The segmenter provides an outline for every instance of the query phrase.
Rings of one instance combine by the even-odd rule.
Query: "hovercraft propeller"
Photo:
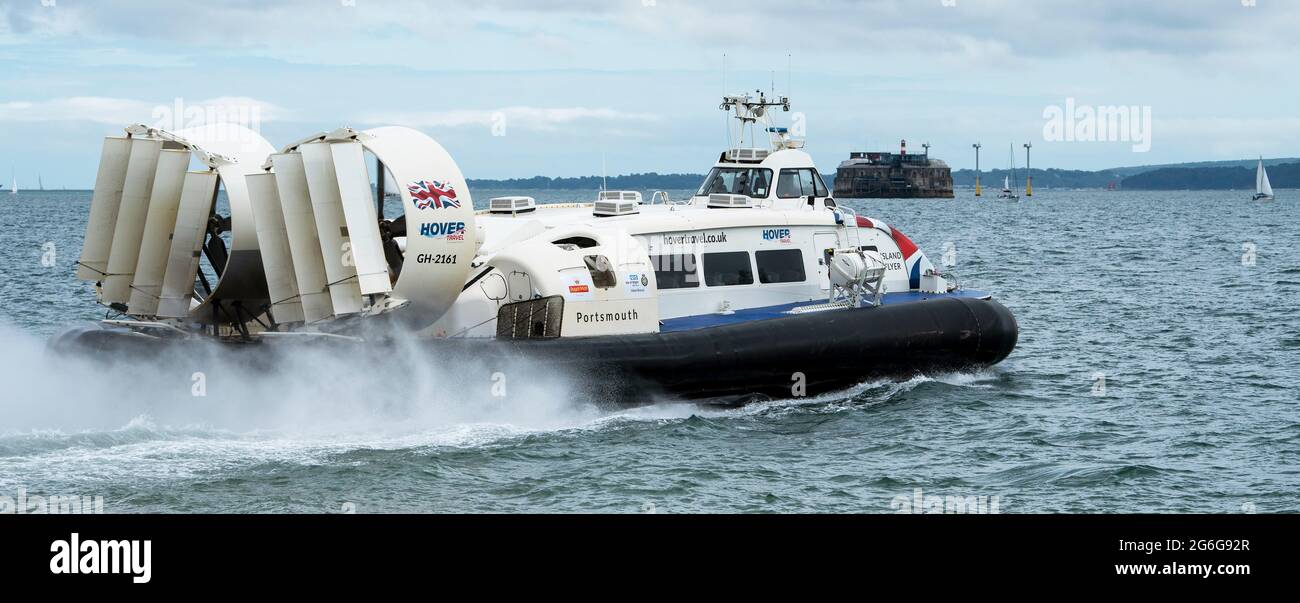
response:
[[[257,168],[273,148],[255,132],[232,124],[214,124],[173,132],[138,124],[125,129],[126,136],[106,137],[91,204],[91,213],[77,273],[79,279],[100,282],[99,302],[139,319],[165,318],[238,328],[242,333],[244,321],[255,320],[267,302],[265,280],[262,274],[244,176]],[[219,189],[225,188],[231,214],[221,217],[214,212]],[[207,257],[217,282],[209,282],[200,267],[200,258]],[[187,171],[195,159],[204,169]]]
[[[461,290],[476,249],[472,202],[462,174],[445,150],[429,137],[409,128],[388,127],[362,131],[345,128],[308,137],[271,156],[262,173],[248,176],[255,207],[282,206],[284,226],[268,233],[261,246],[265,257],[268,249],[285,249],[283,268],[272,269],[273,260],[263,257],[272,299],[300,299],[306,324],[318,324],[321,330],[338,331],[359,323],[349,320],[346,325],[326,325],[321,321],[359,316],[400,315],[403,330],[418,329],[433,323],[450,307]],[[398,188],[404,215],[388,220],[384,213],[385,187],[390,173]],[[420,237],[407,237],[408,218],[421,224]],[[376,186],[372,189],[366,154],[374,156]],[[290,276],[286,287],[276,287],[276,276]],[[405,265],[408,253],[420,269]]]

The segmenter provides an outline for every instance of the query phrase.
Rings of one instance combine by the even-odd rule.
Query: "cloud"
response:
[[[1209,148],[1216,158],[1231,158],[1252,157],[1258,155],[1294,155],[1296,151],[1294,141],[1300,138],[1300,117],[1195,117],[1197,118],[1177,117],[1165,119],[1155,119],[1153,126],[1153,145],[1160,144],[1164,135],[1184,145],[1193,144]]]
[[[1262,2],[1248,8],[1230,0],[1197,3],[1118,0],[1067,2],[1020,0],[956,0],[947,6],[937,0],[711,0],[705,3],[682,0],[656,0],[652,5],[632,0],[443,0],[435,4],[413,0],[356,0],[352,3],[320,0],[227,0],[217,3],[187,3],[122,0],[43,7],[37,2],[0,7],[0,40],[64,38],[111,45],[134,40],[247,56],[269,56],[297,62],[332,64],[402,64],[432,68],[448,64],[470,64],[483,53],[496,58],[514,55],[514,66],[544,56],[594,66],[617,57],[668,68],[698,66],[699,51],[733,50],[755,55],[772,49],[820,58],[853,55],[918,61],[976,62],[1112,56],[1140,53],[1185,58],[1255,49],[1260,39],[1270,40],[1278,54],[1298,49],[1300,42],[1290,31],[1300,17],[1300,3]],[[580,52],[595,45],[602,52]]]
[[[25,133],[22,152],[0,137],[0,153],[17,155],[37,144],[49,148],[72,139],[71,134],[31,143],[32,134],[60,128],[94,133],[95,125],[148,121],[177,94],[187,100],[237,94],[275,102],[257,106],[270,135],[286,138],[347,123],[363,126],[393,123],[438,130],[464,155],[492,169],[547,170],[563,173],[587,169],[591,158],[552,153],[558,135],[575,137],[574,149],[594,148],[594,141],[641,135],[623,160],[641,170],[697,169],[688,157],[716,157],[724,118],[711,111],[719,94],[773,85],[810,119],[809,149],[827,166],[852,148],[890,146],[900,138],[928,140],[954,158],[975,140],[1027,139],[1041,132],[1041,108],[1070,96],[1089,103],[1155,106],[1155,161],[1192,160],[1218,148],[1259,146],[1294,155],[1296,82],[1282,74],[1294,72],[1300,39],[1289,31],[1300,18],[1300,2],[1261,1],[1252,8],[1233,0],[1206,2],[955,0],[950,7],[937,0],[655,0],[407,0],[225,0],[209,3],[181,3],[158,0],[62,1],[47,9],[34,0],[0,0],[0,130]],[[1118,163],[1104,144],[1043,148],[1042,165],[1109,166]],[[503,140],[486,136],[498,122],[513,131],[548,133]]]
[[[288,112],[274,104],[247,97],[222,97],[190,102],[182,98],[163,103],[132,99],[91,96],[78,96],[37,101],[19,100],[0,102],[0,122],[85,122],[123,126],[135,123],[156,124],[163,120],[164,126],[173,129],[203,123],[245,123],[251,121],[265,122],[284,118]]]
[[[536,131],[553,131],[565,126],[583,122],[650,122],[659,121],[659,117],[651,114],[623,112],[608,108],[571,107],[567,108],[546,108],[523,106],[514,106],[493,110],[409,111],[384,111],[365,114],[361,117],[361,122],[373,124],[394,124],[420,128],[477,126],[484,127],[500,126]]]
[[[86,96],[54,99],[42,101],[11,101],[0,103],[0,121],[17,122],[69,121],[82,121],[120,125],[143,121],[148,118],[156,105],[142,101],[128,99]]]

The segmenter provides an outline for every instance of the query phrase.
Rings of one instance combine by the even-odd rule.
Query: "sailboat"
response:
[[[10,190],[10,194],[18,194],[18,184],[16,179],[16,175],[14,175],[12,181],[12,186]]]
[[[1000,192],[996,198],[1000,199],[1018,200],[1019,196],[1014,191],[1009,175],[1004,177],[1004,184]],[[1014,152],[1014,147],[1011,147],[1011,151],[1010,155],[1011,161],[1011,175],[1015,175]]]
[[[1273,200],[1274,196],[1272,188],[1265,168],[1261,157],[1257,165],[1256,180],[1256,193],[1252,196],[1252,200]]]

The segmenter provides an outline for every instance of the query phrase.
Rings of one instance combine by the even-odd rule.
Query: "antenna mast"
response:
[[[757,101],[749,95],[725,95],[719,108],[724,111],[734,111],[734,116],[741,124],[739,138],[736,145],[739,149],[745,146],[745,130],[747,126],[752,134],[755,125],[761,123],[768,134],[772,148],[793,148],[794,141],[789,140],[786,129],[773,127],[770,114],[770,108],[781,107],[784,112],[790,112],[790,99],[784,96],[769,100],[761,91],[756,91],[758,96]]]

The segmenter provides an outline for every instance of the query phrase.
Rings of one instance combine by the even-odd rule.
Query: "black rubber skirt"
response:
[[[870,308],[821,312],[687,331],[657,334],[496,342],[516,354],[547,358],[552,363],[573,365],[620,386],[610,395],[630,399],[649,394],[665,394],[682,398],[744,401],[746,396],[786,398],[799,395],[815,395],[847,387],[867,380],[976,369],[996,364],[1010,355],[1018,340],[1018,325],[1009,310],[995,301],[954,297]]]
[[[408,351],[412,345],[451,366],[460,358],[506,366],[513,360],[553,368],[588,384],[601,399],[631,404],[680,399],[736,404],[756,399],[819,395],[869,380],[976,369],[996,364],[1010,355],[1018,340],[1018,324],[1008,309],[993,300],[952,297],[850,310],[826,311],[670,333],[524,340],[429,339],[398,344]],[[57,352],[89,352],[118,361],[174,357],[199,344],[191,339],[155,339],[118,329],[78,328],[54,337],[50,347]],[[293,338],[273,343],[222,343],[222,354],[240,358],[251,367],[274,370],[276,356],[302,346],[347,348],[350,353],[384,355],[394,348],[382,341],[329,340],[306,343]]]

